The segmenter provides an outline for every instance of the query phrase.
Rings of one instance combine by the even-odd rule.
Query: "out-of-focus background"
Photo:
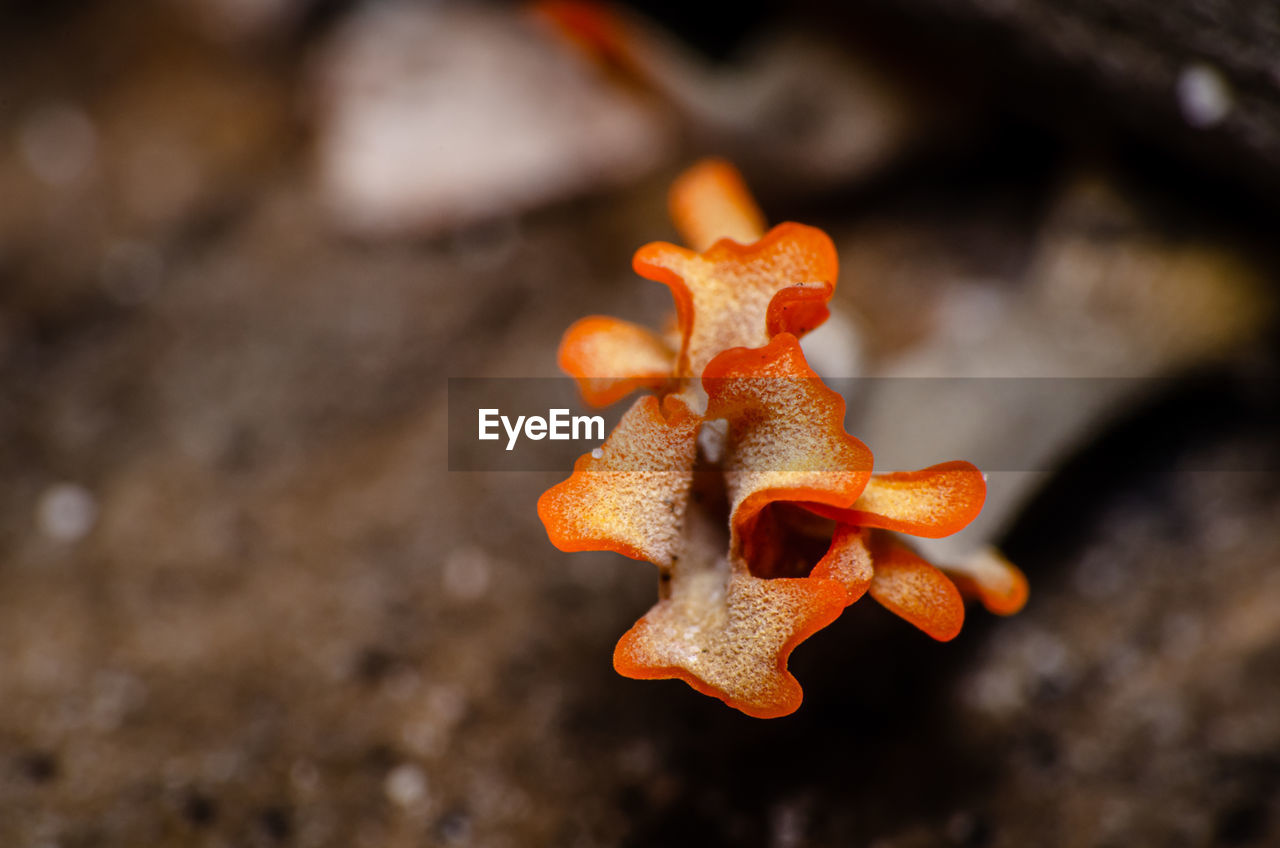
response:
[[[1002,0],[745,3],[714,13],[687,2],[621,6],[574,36],[524,5],[388,0],[3,0],[0,12],[0,844],[20,848],[195,845],[400,846],[968,846],[1273,845],[1280,841],[1280,456],[1275,323],[1280,182],[1280,8],[1268,0]],[[903,431],[951,453],[1013,445],[1039,475],[994,507],[987,533],[1029,574],[1033,599],[1019,616],[998,620],[975,608],[960,638],[941,646],[865,601],[793,655],[807,701],[794,717],[752,721],[678,684],[622,680],[609,667],[614,641],[655,599],[653,568],[609,554],[560,554],[547,543],[533,501],[562,474],[447,471],[447,377],[551,377],[561,330],[586,312],[661,324],[668,294],[629,271],[630,253],[648,240],[673,239],[663,197],[672,175],[707,152],[739,163],[772,221],[800,220],[829,230],[842,257],[834,326],[810,357],[832,376],[1160,378],[1158,393],[1115,392],[1087,405],[1033,399],[1015,410],[974,396],[959,415],[853,403],[870,447]]]

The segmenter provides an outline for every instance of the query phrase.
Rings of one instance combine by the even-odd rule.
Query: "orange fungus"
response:
[[[593,315],[572,325],[561,343],[558,360],[591,405],[606,406],[639,389],[653,392],[636,400],[601,448],[579,458],[570,477],[541,495],[537,510],[554,545],[564,551],[607,550],[652,563],[659,571],[659,601],[623,635],[614,652],[614,667],[626,677],[677,679],[753,717],[789,715],[801,705],[801,687],[786,667],[792,650],[866,595],[940,642],[952,639],[962,630],[967,596],[1001,615],[1018,611],[1027,599],[1027,580],[1017,568],[991,549],[939,569],[912,551],[902,535],[935,538],[959,532],[979,514],[986,496],[985,478],[974,465],[959,460],[908,472],[873,473],[873,451],[844,429],[845,402],[810,370],[798,339],[825,321],[837,278],[836,250],[825,232],[790,222],[768,230],[739,173],[722,160],[706,160],[678,177],[669,200],[673,217],[689,247],[657,242],[639,249],[633,263],[637,273],[670,288],[676,316],[674,332],[661,334],[620,319]]]

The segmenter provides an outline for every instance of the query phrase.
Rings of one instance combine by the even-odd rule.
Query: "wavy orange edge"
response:
[[[609,316],[591,315],[575,321],[564,333],[557,351],[557,363],[559,368],[574,379],[585,402],[592,407],[600,408],[608,406],[639,389],[662,390],[672,381],[672,367],[659,371],[646,371],[634,374],[592,374],[598,364],[590,354],[590,341],[602,334],[616,335],[624,333],[670,355],[674,365],[675,355],[656,334],[641,325]]]
[[[965,618],[965,606],[960,591],[953,581],[938,568],[895,539],[878,534],[873,540],[873,557],[875,564],[875,575],[868,590],[870,596],[892,613],[912,624],[932,638],[941,642],[951,641],[962,631]],[[932,604],[903,604],[883,590],[879,583],[888,578],[898,578],[902,572],[913,573],[923,578],[935,593]]]
[[[845,399],[825,385],[808,364],[795,336],[789,333],[780,333],[765,346],[758,348],[733,348],[720,353],[704,368],[703,381],[709,396],[708,417],[717,417],[726,410],[717,409],[717,399],[722,393],[720,385],[740,379],[761,379],[758,372],[770,365],[782,364],[790,373],[775,379],[797,380],[816,387],[813,402],[821,405],[829,436],[860,457],[852,466],[831,471],[846,477],[845,484],[838,489],[818,489],[805,486],[769,488],[750,493],[738,506],[730,520],[741,534],[752,519],[768,504],[779,501],[794,501],[819,504],[832,508],[848,507],[854,503],[872,477],[874,457],[867,445],[843,429],[846,407]]]
[[[985,503],[986,483],[982,472],[970,462],[955,460],[912,471],[873,475],[872,480],[886,480],[894,482],[920,482],[925,484],[942,474],[958,475],[963,484],[959,496],[947,499],[949,509],[944,520],[928,522],[903,519],[870,510],[858,510],[855,504],[844,509],[819,500],[803,504],[811,512],[844,524],[889,530],[923,538],[940,538],[951,535],[967,527],[980,513]]]
[[[838,274],[838,259],[834,245],[829,237],[819,229],[794,222],[785,222],[774,227],[756,241],[744,244],[728,239],[720,239],[705,251],[700,252],[667,242],[651,242],[638,249],[632,259],[633,270],[640,276],[667,286],[671,292],[676,310],[681,339],[678,363],[682,374],[689,370],[688,348],[694,317],[692,294],[687,284],[679,274],[660,263],[662,257],[676,256],[683,260],[699,257],[708,262],[750,261],[756,254],[768,253],[778,242],[788,239],[796,239],[799,250],[808,253],[817,269],[812,280],[798,280],[794,283],[826,282],[830,287],[827,297],[833,292]],[[806,325],[805,332],[819,325],[818,312],[825,321],[826,313],[824,305],[821,310],[798,311],[796,323]],[[785,315],[785,300],[779,306],[778,316]],[[777,292],[768,307],[773,312]],[[803,300],[812,301],[812,296],[806,294]],[[781,288],[780,293],[796,285]],[[800,300],[797,292],[792,295]]]
[[[787,694],[782,702],[774,706],[760,706],[741,702],[678,666],[646,666],[629,660],[626,655],[628,640],[639,640],[645,622],[642,618],[626,632],[616,645],[613,656],[614,669],[620,675],[631,679],[646,680],[674,679],[683,681],[700,694],[716,698],[732,708],[754,718],[780,718],[794,713],[803,704],[803,688],[788,668],[791,653],[803,642],[835,621],[845,609],[847,593],[844,587],[836,581],[822,578],[778,578],[782,580],[802,580],[809,586],[822,589],[829,598],[822,606],[823,613],[808,620],[778,651],[776,668],[786,684]]]
[[[826,321],[838,271],[838,257],[829,236],[817,228],[788,221],[764,232],[764,219],[739,172],[724,160],[708,159],[685,171],[673,184],[668,203],[677,229],[692,249],[664,242],[649,242],[634,253],[631,267],[641,276],[668,286],[675,306],[679,343],[668,339],[674,367],[665,373],[649,372],[605,378],[582,377],[594,365],[585,353],[575,359],[571,344],[575,334],[597,321],[652,336],[644,327],[597,315],[582,319],[567,330],[558,356],[562,368],[576,378],[588,404],[603,407],[642,387],[664,392],[684,379],[793,378],[763,371],[785,357],[796,378],[814,380],[821,386],[819,428],[866,457],[866,465],[837,471],[852,476],[851,485],[829,488],[773,486],[749,493],[735,508],[729,519],[735,538],[743,535],[767,504],[786,500],[838,523],[829,549],[808,577],[775,579],[804,583],[814,599],[793,620],[800,626],[775,653],[780,696],[776,704],[743,703],[681,666],[649,666],[636,661],[634,648],[650,625],[641,617],[615,645],[612,662],[618,674],[631,679],[674,679],[749,716],[772,719],[794,713],[803,703],[803,688],[787,668],[794,648],[837,619],[845,608],[866,594],[937,641],[949,641],[961,632],[965,615],[964,597],[977,597],[992,614],[1009,615],[1021,609],[1029,595],[1026,575],[1005,560],[1006,591],[994,590],[997,583],[932,565],[885,530],[934,539],[962,530],[980,513],[986,498],[986,481],[973,463],[951,461],[915,471],[873,475],[871,449],[843,429],[845,399],[824,385],[805,360],[797,339]],[[680,274],[666,266],[697,258],[724,267],[713,283],[731,288],[736,264],[761,263],[761,257],[789,238],[796,243],[778,257],[804,257],[794,261],[808,277],[775,290],[767,306],[764,346],[729,348],[708,359],[702,374],[690,374],[690,345],[696,319],[693,292]],[[598,461],[586,453],[575,461],[572,476],[543,493],[536,508],[554,546],[565,552],[608,550],[638,560],[650,560],[636,547],[614,539],[577,537],[564,532],[561,519],[572,504],[558,502],[559,493]],[[613,16],[596,15],[597,3],[548,2],[537,5],[558,9],[560,18],[592,47],[616,60],[621,39]],[[929,520],[912,520],[909,489],[903,509],[856,509],[857,500],[875,479],[895,484],[920,483],[921,503],[915,511]],[[842,580],[832,559],[854,537],[862,540],[874,565],[864,584],[865,564]],[[669,425],[674,414],[699,418],[674,396],[641,398],[653,424]],[[939,496],[930,501],[926,492],[933,479]],[[714,394],[709,388],[708,419],[713,418]],[[962,474],[945,484],[938,474]]]
[[[576,536],[566,531],[563,521],[562,501],[573,487],[587,484],[577,475],[591,473],[594,465],[605,462],[604,457],[596,459],[588,452],[576,458],[571,476],[544,491],[539,497],[535,508],[553,546],[565,553],[605,550],[618,553],[629,558],[648,562],[648,557],[636,547],[605,536]],[[676,396],[669,396],[660,400],[655,394],[637,398],[634,408],[641,408],[654,426],[679,427],[698,417]],[[608,439],[603,450],[608,450]]]

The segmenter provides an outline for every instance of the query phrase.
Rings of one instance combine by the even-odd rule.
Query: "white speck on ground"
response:
[[[1216,68],[1203,62],[1185,66],[1180,72],[1176,84],[1176,95],[1183,117],[1191,126],[1202,129],[1218,125],[1230,114],[1234,105],[1234,99],[1228,79]]]
[[[421,768],[412,764],[402,764],[391,770],[388,774],[384,785],[384,789],[389,799],[400,807],[408,809],[422,806],[427,798],[427,779]]]
[[[78,541],[90,532],[96,521],[98,510],[96,498],[89,491],[79,484],[63,482],[51,486],[43,492],[37,504],[36,523],[42,535],[55,541],[68,543]]]

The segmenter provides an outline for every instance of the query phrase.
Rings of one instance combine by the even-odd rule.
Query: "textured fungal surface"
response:
[[[576,377],[584,399],[593,406],[607,406],[641,387],[657,389],[671,379],[676,355],[657,334],[639,325],[606,316],[590,316],[577,322],[566,331],[559,350],[559,363],[562,369]]]
[[[703,382],[709,397],[707,416],[729,422],[729,436],[723,464],[726,484],[732,499],[731,522],[737,544],[743,541],[761,510],[773,501],[817,501],[844,507],[854,502],[870,479],[873,458],[866,446],[843,431],[844,401],[809,370],[795,337],[785,333],[756,351],[737,347],[720,355],[707,367]]]
[[[934,538],[950,535],[968,525],[981,510],[985,495],[985,485],[981,472],[969,462],[955,461],[912,472],[893,472],[872,477],[851,508],[842,510],[819,504],[812,505],[813,511],[844,523],[898,531],[921,537]]]
[[[683,337],[679,366],[682,376],[699,376],[713,356],[732,347],[758,347],[768,342],[768,311],[776,295],[791,286],[822,283],[834,286],[837,273],[836,253],[830,239],[818,229],[798,224],[780,224],[753,244],[743,245],[725,238],[701,253],[667,243],[654,243],[639,249],[632,262],[638,274],[667,285],[672,291]]]
[[[786,666],[793,649],[866,594],[938,641],[954,639],[965,621],[962,591],[1001,615],[1017,611],[1026,600],[1026,582],[1016,568],[994,553],[955,566],[958,584],[906,546],[894,533],[933,538],[953,534],[977,517],[985,497],[985,479],[973,464],[957,460],[917,471],[874,474],[872,449],[844,430],[845,401],[810,369],[797,337],[823,323],[836,280],[837,260],[831,240],[816,228],[788,222],[769,230],[736,171],[720,160],[696,164],[675,182],[670,203],[673,218],[693,249],[659,242],[640,248],[633,263],[638,274],[669,286],[674,302],[680,349],[640,326],[609,317],[588,317],[571,326],[561,343],[559,360],[591,404],[606,405],[641,387],[658,391],[637,401],[601,449],[578,460],[572,477],[543,494],[537,509],[552,542],[563,551],[610,550],[655,564],[659,570],[659,602],[622,637],[614,653],[614,667],[627,678],[677,678],[753,717],[778,717],[798,709],[802,690]]]
[[[585,454],[576,464],[574,476],[543,494],[538,503],[539,513],[561,550],[609,549],[637,559],[644,559],[666,566],[674,562],[680,553],[679,529],[683,521],[691,483],[697,421],[678,397],[670,396],[661,409],[657,398],[650,395],[638,399],[600,449],[600,458]]]
[[[799,705],[802,690],[785,666],[792,649],[811,634],[835,620],[845,606],[843,588],[834,581],[818,579],[763,579],[752,576],[741,563],[728,564],[722,560],[684,569],[673,582],[671,596],[661,601],[621,639],[615,652],[615,667],[628,678],[680,678],[705,694],[712,695],[755,717],[773,717],[790,713]]]

